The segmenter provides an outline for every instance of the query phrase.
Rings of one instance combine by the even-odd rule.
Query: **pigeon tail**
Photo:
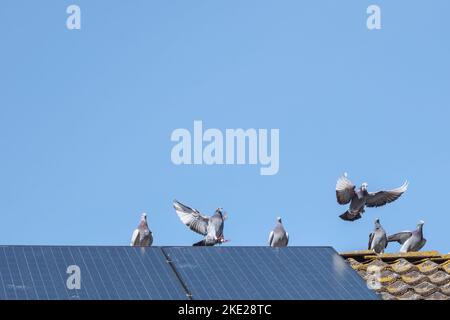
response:
[[[206,246],[206,242],[207,241],[203,240],[197,243],[193,244],[194,247],[202,246]]]
[[[346,221],[355,221],[361,218],[361,213],[354,214],[347,210],[346,212],[341,215],[340,214],[340,218]]]

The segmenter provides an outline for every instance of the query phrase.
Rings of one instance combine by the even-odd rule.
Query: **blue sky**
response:
[[[2,1],[0,8],[0,244],[99,245],[127,245],[142,212],[148,212],[155,245],[190,245],[201,238],[181,224],[172,207],[174,197],[208,214],[221,205],[229,214],[225,234],[231,245],[265,245],[277,216],[282,215],[293,245],[331,245],[339,251],[365,249],[374,219],[379,217],[388,233],[414,228],[420,219],[425,220],[426,250],[450,251],[448,236],[450,216],[446,203],[450,175],[449,126],[450,78],[449,1],[439,1],[245,1],[16,1]],[[205,128],[280,128],[280,172],[274,176],[261,176],[256,166],[174,166],[170,160],[172,130],[179,128],[192,129],[194,120],[202,120]],[[356,185],[368,181],[370,190],[396,187],[409,179],[411,188],[400,200],[386,207],[367,210],[364,218],[354,223],[344,222],[337,217],[347,209],[336,204],[334,187],[337,179],[345,170]],[[370,31],[366,28],[366,7],[374,2],[382,9],[382,30]],[[80,5],[82,13],[82,30],[66,30],[66,7],[73,3]],[[398,246],[393,244],[388,251],[396,251]]]

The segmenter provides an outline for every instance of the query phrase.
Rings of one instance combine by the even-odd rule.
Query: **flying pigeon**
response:
[[[386,233],[384,229],[382,227],[378,218],[375,222],[375,227],[374,231],[370,234],[369,239],[369,241],[368,250],[372,250],[379,254],[380,253],[384,253],[385,248],[387,248],[387,244],[388,244]]]
[[[392,235],[388,237],[388,242],[397,242],[403,245],[400,250],[401,253],[414,252],[420,251],[425,245],[427,240],[423,236],[423,227],[425,223],[424,221],[420,221],[415,231],[408,231],[402,232]]]
[[[348,178],[346,173],[338,179],[336,186],[336,192],[337,202],[342,205],[349,204],[350,202],[350,208],[345,213],[340,216],[341,219],[348,221],[354,221],[360,219],[365,211],[365,207],[378,207],[383,206],[396,200],[408,189],[408,184],[407,180],[401,187],[388,191],[370,192],[367,191],[368,185],[367,183],[363,183],[360,188],[356,190],[356,188]]]
[[[152,245],[153,241],[153,236],[151,231],[149,230],[147,222],[147,214],[143,213],[140,220],[138,227],[133,233],[130,245],[134,247],[148,247]]]
[[[175,200],[174,201],[173,205],[181,221],[193,231],[202,235],[205,237],[202,241],[194,244],[194,246],[213,246],[217,244],[222,244],[227,242],[224,238],[223,232],[224,226],[224,222],[227,218],[227,214],[223,212],[223,209],[219,208],[215,211],[215,214],[210,217],[202,215],[198,210],[189,207]]]
[[[272,247],[285,247],[288,245],[289,241],[289,235],[284,228],[283,223],[282,225],[282,220],[279,216],[277,219],[277,224],[273,231],[272,230],[269,236],[269,245]]]

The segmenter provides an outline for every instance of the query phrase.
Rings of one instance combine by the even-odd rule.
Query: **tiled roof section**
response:
[[[395,254],[380,254],[378,255],[371,251],[356,251],[341,254],[358,274],[367,281],[368,286],[380,294],[384,300],[450,300],[450,254],[442,255],[435,251],[413,253]]]

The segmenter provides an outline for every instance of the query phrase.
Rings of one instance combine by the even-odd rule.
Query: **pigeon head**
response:
[[[216,214],[220,214],[218,215],[223,216],[223,208],[217,208],[216,210]]]
[[[147,214],[145,213],[144,212],[141,216],[141,220],[143,220],[147,221]]]
[[[419,222],[417,226],[417,228],[421,229],[424,225],[426,223],[422,220],[420,221]]]
[[[281,217],[277,217],[277,219],[278,223],[282,223],[282,218]]]
[[[367,191],[368,185],[368,183],[363,183],[360,188],[362,191]]]
[[[377,228],[381,227],[380,220],[378,217],[375,221],[375,224],[376,228]]]

